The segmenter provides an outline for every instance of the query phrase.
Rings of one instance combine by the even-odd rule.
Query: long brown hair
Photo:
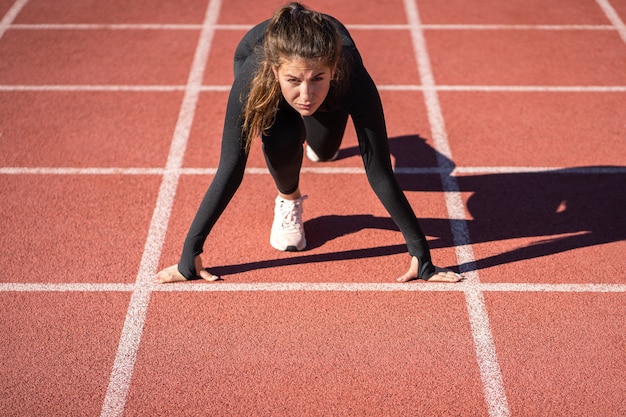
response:
[[[335,68],[331,84],[341,84],[345,75],[344,65],[338,64],[341,56],[341,38],[334,23],[326,16],[311,10],[297,2],[293,2],[279,9],[270,21],[265,33],[263,48],[263,60],[256,74],[251,83],[251,87],[245,105],[245,110],[243,124],[243,133],[246,138],[246,149],[250,149],[250,144],[255,137],[268,131],[275,121],[275,113],[282,96],[280,86],[273,72],[273,68],[278,68],[284,61],[296,58],[317,61],[331,68]]]

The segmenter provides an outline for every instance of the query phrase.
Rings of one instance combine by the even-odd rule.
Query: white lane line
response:
[[[531,31],[612,31],[616,29],[610,25],[549,25],[503,24],[421,24],[422,30],[435,31]],[[412,25],[396,25],[354,24],[346,25],[349,30],[410,30]]]
[[[0,92],[172,92],[185,91],[186,85],[0,85]],[[210,91],[209,86],[206,91]]]
[[[467,308],[475,346],[476,354],[482,380],[485,399],[490,417],[503,417],[510,416],[510,412],[500,366],[485,304],[484,295],[479,286],[472,286],[474,287],[465,292]]]
[[[480,286],[481,291],[494,292],[553,292],[576,293],[622,293],[626,292],[626,284],[552,284],[530,283],[481,283]]]
[[[120,24],[90,23],[23,23],[10,25],[10,29],[21,30],[186,30],[201,31],[203,27],[201,24],[170,24],[148,23],[144,24],[140,23]]]
[[[626,86],[538,86],[517,86],[513,85],[509,86],[461,85],[439,85],[427,87],[420,85],[384,85],[377,85],[378,90],[383,91],[406,92],[420,92],[430,89],[447,92],[508,92],[513,93],[536,92],[545,93],[549,92],[556,93],[617,93],[626,92]],[[0,85],[0,92],[131,92],[174,92],[185,91],[186,86],[182,85]],[[230,92],[231,85],[207,85],[199,87],[201,92]]]
[[[622,20],[619,15],[612,6],[608,0],[595,0],[613,26],[617,31],[623,41],[626,43],[626,24]]]
[[[135,290],[135,284],[109,283],[23,283],[0,283],[0,292],[131,292]]]
[[[491,166],[467,167],[442,168],[436,167],[397,167],[393,169],[396,174],[411,175],[445,175],[474,174],[544,174],[573,175],[593,175],[626,174],[626,167],[622,166],[557,167]],[[73,167],[0,167],[0,175],[83,175],[87,176],[94,175],[162,175],[166,172],[166,168],[134,168],[112,167],[87,167],[83,168]],[[325,175],[360,175],[365,174],[364,168],[358,167],[303,167],[302,173]],[[217,168],[180,168],[178,171],[180,175],[213,175],[217,172]],[[247,167],[245,173],[251,175],[269,175],[268,169],[263,167]]]
[[[434,292],[466,292],[470,286],[475,287],[484,292],[533,292],[590,293],[626,293],[626,284],[556,284],[506,283],[485,283],[475,284],[459,283],[455,284],[435,283],[423,283],[418,281],[406,284],[390,283],[342,283],[338,282],[318,283],[233,283],[220,282],[214,283],[199,282],[187,283],[180,285],[162,285],[155,287],[152,291],[170,292],[301,292]]]
[[[439,85],[433,88],[437,91],[466,92],[498,92],[523,93],[527,92],[554,93],[613,93],[626,92],[626,86],[538,86],[499,86],[495,85],[491,86],[471,85]]]
[[[505,417],[510,415],[509,409],[500,368],[491,331],[483,294],[478,286],[479,278],[475,266],[475,261],[465,217],[465,211],[457,180],[453,176],[442,174],[441,176],[449,218],[462,220],[451,222],[451,226],[457,259],[459,265],[467,265],[467,279],[465,295],[471,329],[488,410],[491,417]],[[425,88],[423,93],[435,149],[438,151],[437,160],[439,168],[452,170],[454,168],[443,116],[440,106],[426,43],[417,5],[415,0],[404,0],[407,17],[411,27],[411,35],[421,83]]]
[[[137,24],[102,24],[94,23],[90,24],[74,23],[48,23],[22,24],[0,23],[3,27],[18,30],[194,30],[198,31],[202,29],[202,25],[194,24],[161,24],[157,23]],[[423,30],[453,31],[457,30],[464,31],[470,30],[477,31],[581,31],[612,31],[616,28],[611,25],[541,25],[519,24],[425,24],[421,26]],[[410,25],[404,24],[347,24],[346,27],[350,30],[387,31],[410,30]],[[214,29],[229,31],[247,31],[254,25],[242,24],[216,24]]]
[[[0,23],[0,40],[6,31],[26,4],[27,4],[28,0],[17,0],[4,16]]]
[[[430,24],[423,24],[422,27],[425,30],[466,30],[489,31],[497,30],[498,31],[510,31],[514,30],[525,31],[609,31],[616,30],[610,25],[537,25],[515,24]]]
[[[222,0],[211,0],[208,5],[201,33],[192,64],[185,93],[179,114],[163,177],[138,273],[136,280],[136,288],[132,294],[115,359],[101,413],[101,417],[121,416],[124,410],[150,299],[150,293],[153,286],[150,282],[156,271],[166,233],[190,131],[194,116],[203,76],[210,50]]]
[[[161,175],[165,172],[164,168],[133,168],[111,167],[86,167],[82,168],[74,167],[0,167],[0,174],[5,175]]]
[[[571,175],[587,175],[622,174],[626,173],[626,167],[622,166],[600,166],[578,167],[531,167],[515,166],[511,167],[503,166],[498,167],[459,167],[454,169],[453,173],[464,174],[489,173],[500,174],[516,174],[535,173],[539,174],[543,173],[548,174]]]
[[[166,292],[303,292],[466,292],[468,285],[477,286],[481,292],[499,292],[506,293],[510,292],[529,293],[547,292],[570,293],[626,293],[626,284],[578,284],[574,283],[554,284],[532,283],[486,283],[472,284],[462,283],[453,285],[441,283],[424,283],[417,281],[408,284],[388,283],[347,283],[337,282],[265,283],[261,282],[249,283],[230,283],[226,280],[214,283],[208,283],[197,281],[172,285],[155,285],[151,287],[151,291]],[[132,283],[0,283],[0,292],[111,292],[134,292],[139,284]]]

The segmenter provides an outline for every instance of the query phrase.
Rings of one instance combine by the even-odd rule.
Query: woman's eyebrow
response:
[[[313,75],[312,78],[319,77],[321,75],[325,75],[326,73],[326,71],[322,71],[318,73]],[[295,78],[301,78],[298,76],[294,75],[290,73],[286,73],[285,75],[286,77]]]

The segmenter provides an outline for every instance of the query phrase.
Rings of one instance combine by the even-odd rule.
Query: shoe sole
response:
[[[288,252],[296,252],[304,250],[306,247],[306,240],[301,246],[301,248],[296,247],[298,246],[291,245],[284,247],[279,246],[270,241],[271,246],[275,249],[279,251]]]

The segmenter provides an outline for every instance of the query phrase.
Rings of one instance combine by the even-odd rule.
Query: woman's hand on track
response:
[[[176,264],[164,269],[157,274],[153,281],[155,283],[168,283],[186,281],[186,278],[180,273],[178,269],[178,265]],[[195,257],[195,268],[197,272],[199,277],[207,281],[216,281],[221,278],[208,272],[203,266],[202,261],[200,256]]]
[[[453,283],[458,282],[464,279],[463,275],[456,273],[453,271],[445,268],[435,267],[435,274],[430,277],[426,282],[449,282]],[[416,257],[412,257],[411,264],[408,271],[397,279],[398,282],[406,282],[417,279],[418,269],[418,261]]]

